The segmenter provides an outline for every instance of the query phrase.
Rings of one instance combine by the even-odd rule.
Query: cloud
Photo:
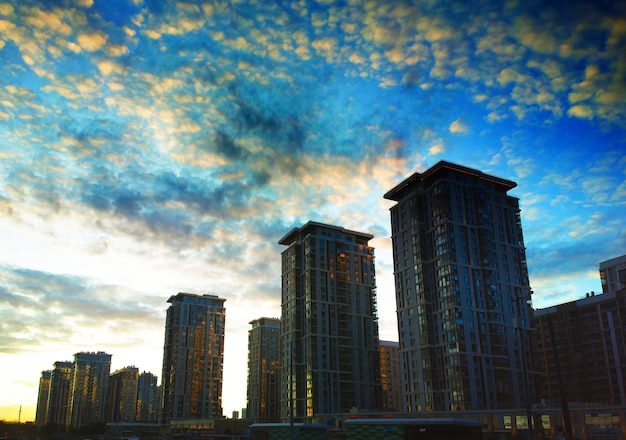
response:
[[[78,45],[83,49],[87,51],[92,52],[96,51],[102,48],[107,42],[108,36],[100,32],[94,32],[89,34],[82,34],[78,35],[77,40]]]
[[[444,146],[441,144],[434,144],[436,145],[432,145],[429,149],[429,154],[434,155],[440,154],[444,152],[445,150]]]
[[[593,119],[594,115],[592,108],[588,106],[582,105],[576,105],[567,110],[567,114],[574,117],[586,119]]]
[[[469,130],[468,126],[460,119],[457,119],[450,124],[449,128],[449,132],[458,134],[461,133],[467,133]]]
[[[114,73],[117,74],[121,74],[123,70],[122,70],[121,66],[110,60],[102,60],[97,63],[97,67],[101,74],[108,76]]]
[[[93,285],[87,280],[72,276],[54,274],[11,266],[0,266],[0,271],[4,280],[1,297],[5,307],[1,307],[0,316],[4,329],[0,336],[0,345],[4,353],[12,353],[25,349],[25,340],[30,341],[27,345],[31,351],[36,351],[42,344],[62,346],[69,350],[75,350],[76,338],[69,335],[75,335],[75,326],[92,327],[91,335],[96,337],[95,341],[82,340],[81,345],[90,346],[97,341],[98,330],[111,325],[120,329],[130,327],[135,320],[142,327],[160,324],[161,317],[158,311],[160,305],[154,304],[150,306],[144,302],[122,299],[116,295],[121,293],[129,298],[133,298],[115,286]],[[62,310],[62,319],[58,316]]]
[[[66,36],[70,35],[72,30],[70,25],[64,21],[64,17],[56,13],[58,11],[45,11],[35,7],[31,8],[25,7],[24,10],[27,11],[27,15],[23,18],[25,23],[36,28],[49,30],[56,33]]]

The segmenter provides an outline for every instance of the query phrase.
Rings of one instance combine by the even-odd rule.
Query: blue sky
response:
[[[381,196],[413,172],[422,171],[444,159],[519,183],[510,194],[519,197],[535,308],[580,298],[590,290],[600,291],[598,263],[626,253],[626,56],[626,11],[622,2],[564,1],[401,2],[331,1],[256,2],[252,1],[187,2],[130,0],[0,1],[0,390],[0,419],[15,419],[22,403],[22,420],[33,419],[40,372],[80,351],[105,351],[112,354],[112,371],[131,364],[160,376],[166,300],[177,292],[210,293],[226,298],[227,324],[223,404],[226,415],[245,406],[247,332],[252,319],[280,314],[280,237],[311,219],[375,235],[381,339],[397,340],[388,208],[392,205]]]

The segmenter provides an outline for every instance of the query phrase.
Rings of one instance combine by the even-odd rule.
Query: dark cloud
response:
[[[139,221],[148,226],[150,231],[177,238],[177,240],[194,236],[208,238],[216,223],[229,219],[238,219],[247,209],[248,202],[272,179],[269,171],[261,170],[247,172],[241,179],[225,180],[217,185],[211,176],[202,173],[183,176],[168,172],[154,174],[131,171],[120,173],[116,179],[104,177],[102,181],[78,181],[81,185],[81,201],[92,208],[120,215],[134,221]],[[171,207],[171,202],[176,202],[175,207]]]
[[[297,90],[287,90],[288,84],[277,82],[273,82],[265,87],[251,83],[232,83],[229,88],[232,99],[228,101],[232,107],[230,111],[230,121],[238,134],[246,136],[255,135],[265,140],[267,147],[288,155],[297,155],[304,149],[307,138],[306,130],[301,121],[307,118],[307,98]]]
[[[232,136],[230,136],[225,133],[219,130],[215,135],[213,145],[216,152],[222,155],[231,160],[237,161],[238,160],[244,160],[248,155],[247,151],[238,145]]]
[[[67,136],[72,137],[82,144],[91,147],[90,141],[94,139],[116,143],[121,140],[125,130],[123,125],[112,119],[97,117],[91,117],[91,112],[86,109],[79,117],[75,117],[69,120],[64,120],[61,126],[60,136]],[[99,150],[94,150],[93,153],[98,154]]]

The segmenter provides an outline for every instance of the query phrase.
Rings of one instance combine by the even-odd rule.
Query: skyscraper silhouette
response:
[[[38,395],[36,411],[35,422],[36,426],[42,426],[46,424],[48,408],[49,408],[49,397],[51,374],[51,370],[42,371],[39,383]]]

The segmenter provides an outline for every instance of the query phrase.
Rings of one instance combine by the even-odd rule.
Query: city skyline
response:
[[[397,341],[389,209],[393,204],[382,196],[409,176],[445,160],[518,182],[510,194],[519,198],[534,306],[538,308],[583,297],[589,291],[601,291],[597,264],[626,253],[626,121],[625,62],[621,52],[626,40],[626,14],[622,5],[577,1],[563,5],[538,2],[478,2],[472,8],[407,1],[384,5],[326,1],[287,4],[141,1],[116,2],[81,0],[74,2],[0,1],[0,369],[0,420],[34,418],[40,372],[82,350],[112,353],[112,371],[131,365],[161,376],[167,298],[179,292],[216,295],[226,299],[223,408],[226,415],[245,406],[246,348],[250,320],[280,316],[280,237],[310,220],[370,233],[375,252],[380,339]]]

